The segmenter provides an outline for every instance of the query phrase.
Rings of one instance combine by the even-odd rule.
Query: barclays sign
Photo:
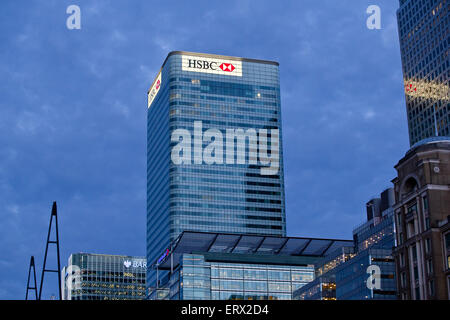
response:
[[[147,264],[145,260],[125,260],[123,263],[124,267],[128,269],[129,268],[147,268]]]

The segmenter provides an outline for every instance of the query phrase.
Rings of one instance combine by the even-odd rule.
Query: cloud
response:
[[[83,1],[79,2],[82,12],[82,31],[69,31],[65,26],[67,4],[60,1],[32,1],[25,7],[4,3],[2,7],[0,54],[1,89],[0,114],[0,217],[4,222],[0,225],[0,256],[8,258],[8,263],[0,262],[0,299],[22,299],[30,255],[35,255],[38,264],[42,262],[52,200],[57,200],[60,210],[61,254],[64,265],[70,253],[78,251],[136,255],[145,255],[146,187],[146,93],[169,51],[180,50],[226,54],[279,61],[281,90],[288,233],[293,236],[306,236],[351,238],[351,226],[359,224],[364,218],[364,205],[370,196],[381,191],[395,174],[393,166],[408,148],[408,142],[399,49],[396,37],[395,13],[398,3],[390,0],[381,0],[383,30],[369,31],[365,26],[365,10],[370,1],[348,6],[334,0],[314,1],[285,1],[281,7],[272,1],[235,1],[224,3],[199,0],[195,5],[185,1],[170,2],[138,1],[131,6],[126,1]],[[48,296],[54,287],[49,281]]]

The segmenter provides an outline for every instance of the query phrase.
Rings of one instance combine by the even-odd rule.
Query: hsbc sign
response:
[[[148,93],[148,107],[149,109],[152,103],[159,91],[162,83],[161,82],[161,72],[159,72],[159,73],[151,87]]]
[[[200,57],[182,55],[182,70],[187,71],[207,73],[242,77],[242,63],[241,61]]]

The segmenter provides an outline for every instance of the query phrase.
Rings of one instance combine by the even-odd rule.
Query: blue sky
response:
[[[178,50],[211,53],[279,61],[280,67],[288,235],[351,239],[352,228],[365,220],[365,202],[388,186],[395,173],[393,167],[409,148],[400,55],[395,14],[399,1],[387,0],[355,0],[249,1],[192,1],[58,0],[36,1],[1,0],[0,5],[0,249],[0,299],[24,299],[29,256],[35,254],[38,274],[41,270],[52,201],[58,200],[62,265],[66,264],[70,252],[87,252],[135,255],[145,255],[146,175],[146,92],[169,51]],[[382,30],[366,29],[366,8],[372,4],[380,5]],[[68,30],[66,9],[71,3],[81,7],[81,30]],[[43,299],[57,292],[55,276],[49,276],[44,288]]]

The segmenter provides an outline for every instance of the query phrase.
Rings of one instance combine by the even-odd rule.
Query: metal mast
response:
[[[44,259],[41,279],[39,293],[39,300],[41,300],[42,289],[43,285],[45,272],[57,273],[58,277],[59,300],[62,300],[61,287],[61,275],[60,260],[59,239],[58,230],[57,207],[56,202],[53,202],[53,204],[50,221],[47,239]],[[57,265],[58,269],[54,270],[46,269],[46,264],[49,244],[56,244],[57,256]],[[52,225],[53,217],[55,220],[56,240],[50,240],[51,229]]]
[[[27,288],[25,300],[28,300],[28,296],[29,290],[33,290],[35,294],[35,299],[38,300],[37,286],[36,275],[35,267],[34,256],[31,256],[29,268],[27,284]],[[30,287],[30,283],[31,269],[33,269],[34,283],[34,287]]]

